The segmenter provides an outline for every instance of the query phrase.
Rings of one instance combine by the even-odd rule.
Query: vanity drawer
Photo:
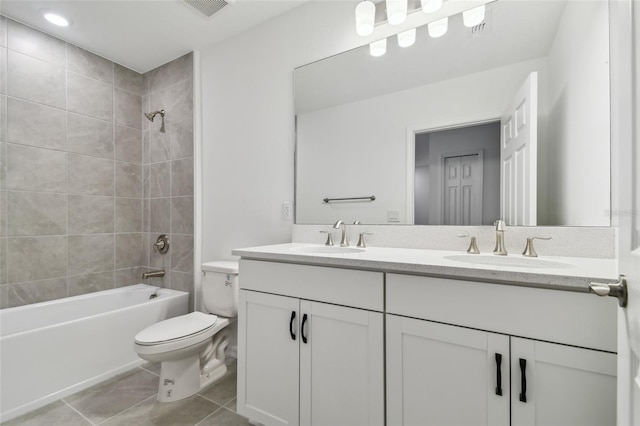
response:
[[[616,344],[617,304],[615,298],[600,298],[588,293],[584,293],[449,279],[395,274],[387,274],[386,281],[387,313],[428,320],[535,339],[615,352]]]
[[[239,284],[242,289],[258,291],[347,306],[377,311],[383,311],[384,303],[384,274],[379,272],[364,271],[283,263],[259,261],[240,259]]]

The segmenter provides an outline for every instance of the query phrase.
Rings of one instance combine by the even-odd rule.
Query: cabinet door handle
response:
[[[498,353],[495,353],[496,369],[496,387],[495,391],[496,395],[503,396],[501,382],[502,381],[501,370],[502,355]]]
[[[521,392],[519,395],[519,399],[520,401],[525,403],[527,402],[526,393],[527,388],[526,379],[526,360],[521,358],[519,360],[519,364],[521,372]]]
[[[308,317],[306,313],[304,315],[303,313],[303,318],[301,324],[301,336],[303,343],[307,344],[307,338],[304,333],[304,327]]]
[[[293,323],[296,316],[296,311],[292,311],[290,320],[289,329],[292,340],[296,340],[296,335],[293,328]]]

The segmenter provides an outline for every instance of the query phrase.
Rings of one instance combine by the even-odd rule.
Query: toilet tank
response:
[[[237,315],[238,303],[238,261],[214,261],[202,264],[203,277],[202,282],[203,301],[206,309],[211,313],[224,317],[234,317]]]

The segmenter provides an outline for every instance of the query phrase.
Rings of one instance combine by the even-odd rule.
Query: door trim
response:
[[[406,162],[406,212],[407,224],[411,225],[415,225],[415,216],[414,211],[415,205],[414,200],[415,184],[414,180],[415,170],[415,139],[418,134],[454,129],[499,122],[503,114],[503,110],[499,112],[493,112],[471,116],[463,117],[453,120],[440,120],[429,121],[418,124],[408,125],[406,129],[406,151],[407,155]]]

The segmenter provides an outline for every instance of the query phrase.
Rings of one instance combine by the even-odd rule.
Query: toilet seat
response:
[[[211,337],[228,324],[228,320],[200,312],[192,312],[192,313],[181,316],[168,319],[152,325],[141,331],[135,337],[135,344],[136,350],[140,355],[149,354],[156,354],[165,352],[178,350],[202,343]]]

